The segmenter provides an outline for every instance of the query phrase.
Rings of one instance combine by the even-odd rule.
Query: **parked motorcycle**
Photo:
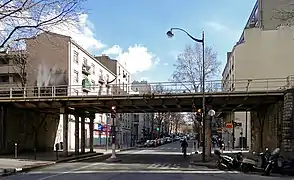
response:
[[[266,147],[265,152],[262,152],[257,155],[260,156],[261,160],[261,166],[260,166],[263,170],[266,166],[267,162],[268,162],[271,155],[271,154],[268,148],[267,149]]]
[[[279,171],[283,170],[283,166],[282,161],[279,155],[280,155],[280,148],[276,148],[271,154],[270,158],[269,156],[269,161],[268,161],[264,170],[264,175],[269,176],[271,172],[275,172],[279,173]]]
[[[222,154],[219,150],[214,150],[214,154],[218,157],[218,159],[216,163],[216,167],[220,169],[221,170],[234,170],[239,169],[240,166],[243,158],[242,153],[236,153],[238,154],[234,157],[233,157],[226,155]]]
[[[249,172],[264,172],[264,170],[266,166],[270,156],[270,153],[267,147],[264,152],[257,154],[261,159],[261,166],[258,166],[258,160],[256,160],[246,157],[247,158],[243,158],[240,168],[242,172],[246,173]],[[254,151],[253,154],[256,154]]]

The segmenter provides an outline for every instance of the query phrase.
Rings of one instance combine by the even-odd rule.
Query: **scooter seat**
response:
[[[233,158],[229,156],[225,155],[221,155],[221,157],[230,161],[233,161]]]
[[[257,163],[255,160],[247,158],[244,158],[242,161],[242,163],[247,164],[255,165],[256,167]]]

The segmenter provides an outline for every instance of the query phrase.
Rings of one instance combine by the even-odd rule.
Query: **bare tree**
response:
[[[20,47],[16,45],[22,44],[24,39],[30,38],[40,33],[45,31],[49,31],[61,25],[67,26],[66,25],[74,23],[78,21],[81,14],[83,13],[81,5],[84,0],[8,0],[0,2],[0,49],[2,52],[12,48]]]
[[[172,81],[176,82],[176,83],[181,85],[185,91],[191,93],[200,92],[203,79],[202,77],[203,59],[202,46],[199,44],[192,45],[186,45],[185,49],[184,49],[183,53],[179,54],[176,63],[174,64],[175,70],[172,75]],[[216,82],[210,81],[219,75],[221,62],[217,58],[217,54],[212,47],[205,47],[205,62],[204,66],[205,78],[206,86],[205,87],[206,91],[216,91],[221,86],[220,81]],[[201,125],[196,119],[196,113],[188,113],[188,115],[192,120],[194,124],[194,129],[197,133],[201,134]]]
[[[172,80],[175,82],[181,83],[184,88],[189,92],[199,92],[202,80],[202,66],[203,68],[202,59],[202,47],[199,43],[194,45],[186,45],[183,53],[179,54],[176,63],[174,64],[175,70],[172,75]],[[217,53],[213,51],[213,47],[205,47],[205,82],[210,81],[218,75],[219,75],[221,62],[217,60]],[[211,83],[206,83],[206,89],[208,89],[211,85],[212,87]]]

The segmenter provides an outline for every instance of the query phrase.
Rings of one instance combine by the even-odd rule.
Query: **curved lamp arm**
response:
[[[181,28],[172,28],[166,33],[168,37],[172,37],[175,35],[171,32],[174,30],[178,30],[183,32],[187,34],[185,35],[187,35],[193,40],[197,42],[202,43],[204,42],[204,37],[203,35],[202,39],[198,39],[194,37],[185,30]]]

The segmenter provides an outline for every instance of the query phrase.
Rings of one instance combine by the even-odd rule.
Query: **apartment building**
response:
[[[53,33],[44,33],[26,41],[26,45],[29,65],[27,71],[28,83],[27,81],[28,86],[43,87],[49,87],[53,86],[60,91],[68,95],[93,95],[112,94],[112,88],[106,83],[116,78],[116,75],[83,48],[70,37]],[[69,149],[74,149],[74,116],[70,115],[69,120]],[[94,121],[94,127],[97,127],[98,123],[107,125],[107,118],[106,114],[96,114],[96,117]],[[62,142],[62,130],[63,122],[61,117],[56,137],[56,142]],[[86,144],[87,146],[90,133],[88,124],[85,125],[87,139]],[[94,144],[102,140],[97,140],[97,134],[94,134]],[[88,118],[85,123],[89,123]]]
[[[294,11],[293,0],[257,0],[245,26],[245,27],[238,41],[229,53],[227,53],[227,61],[222,75],[223,81],[223,89],[226,91],[237,91],[256,90],[279,89],[286,85],[286,78],[294,74],[294,63],[293,59],[294,55],[293,47],[294,43],[293,39],[294,35],[293,18],[286,22],[281,20],[280,16],[277,12],[277,10],[285,10]],[[250,113],[244,112],[234,112],[236,113],[231,113],[226,116],[226,121],[233,121],[243,124],[235,129],[235,146],[240,145],[240,134],[246,134],[245,129],[247,129],[247,143],[250,147],[251,142]],[[232,135],[232,130],[228,129],[227,133]],[[233,138],[228,136],[228,140]],[[276,78],[282,78],[279,80]]]
[[[0,53],[0,89],[4,90],[5,91],[10,91],[10,88],[13,88],[14,91],[18,90],[15,88],[18,87],[20,88],[23,87],[26,82],[26,69],[23,68],[23,63],[19,63],[26,60],[27,59],[27,55],[25,51],[10,51],[8,52],[4,52]]]
[[[105,55],[100,55],[102,56],[95,56],[95,58],[115,74],[116,78],[111,81],[110,82],[115,89],[113,89],[113,93],[116,94],[132,94],[130,83],[131,81],[131,75],[126,68],[126,65],[120,63],[120,62]],[[133,131],[134,122],[137,120],[136,114],[126,113],[120,113],[122,114],[118,114],[117,122],[118,130],[117,135],[118,141],[121,146],[129,146],[132,144],[134,136]]]
[[[139,141],[148,139],[152,138],[150,137],[152,129],[152,125],[154,118],[154,113],[138,113],[138,125],[136,131],[135,130],[137,141]],[[133,81],[131,87],[132,90],[138,94],[150,94],[151,92],[151,85],[146,81]]]

